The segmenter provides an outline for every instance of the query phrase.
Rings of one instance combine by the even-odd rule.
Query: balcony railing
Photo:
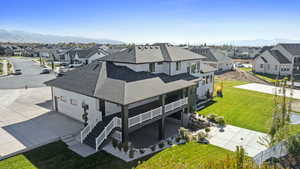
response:
[[[157,108],[146,112],[130,118],[128,120],[128,127],[132,127],[136,125],[144,122],[148,120],[150,120],[158,116],[162,115],[162,106]],[[166,105],[165,106],[165,112],[168,112],[176,109],[183,106],[184,105],[188,103],[188,98],[184,98]]]

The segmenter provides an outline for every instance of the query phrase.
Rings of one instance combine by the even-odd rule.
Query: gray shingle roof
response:
[[[140,45],[129,48],[124,49],[120,51],[109,55],[100,59],[100,60],[107,61],[117,62],[128,63],[136,63],[134,64],[143,63],[160,62],[164,61],[168,62],[172,61],[193,60],[195,60],[204,59],[205,57],[187,50],[169,44],[163,43],[164,44],[158,43],[151,45]]]
[[[216,62],[219,61],[221,62],[224,61],[232,61],[232,59],[228,57],[227,57],[225,53],[217,49],[210,48],[206,47],[194,47],[190,49],[192,50],[191,51],[195,52],[196,53],[201,54],[207,57],[207,58],[203,60],[208,61]]]
[[[278,44],[280,45],[288,51],[291,55],[295,56],[300,55],[300,43],[280,43],[282,44]]]
[[[182,74],[174,76],[170,76],[165,74],[153,74],[149,72],[136,72],[124,66],[117,66],[111,63],[101,62],[95,62],[69,72],[68,72],[63,76],[56,79],[45,82],[46,85],[56,87],[86,95],[103,99],[116,103],[124,105],[130,104],[142,100],[180,89],[195,85],[194,81],[200,78],[198,78],[187,74]]]
[[[270,52],[273,57],[280,63],[282,64],[286,64],[291,63],[287,58],[287,57],[284,56],[280,51],[276,50],[271,50]]]

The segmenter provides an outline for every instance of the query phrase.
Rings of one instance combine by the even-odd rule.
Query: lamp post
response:
[[[88,124],[88,115],[87,110],[89,109],[89,105],[84,102],[82,102],[82,107],[84,111],[83,116],[82,114],[82,118],[84,121],[84,126],[87,126]]]

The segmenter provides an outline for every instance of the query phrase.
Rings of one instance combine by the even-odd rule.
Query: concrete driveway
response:
[[[259,143],[260,139],[260,137],[264,137],[268,136],[264,133],[254,131],[230,125],[226,125],[223,132],[219,132],[219,128],[215,127],[209,132],[209,138],[210,144],[212,144],[223,148],[231,151],[235,151],[236,150],[236,146],[243,146],[248,156],[253,157],[262,151],[266,150],[267,148]]]
[[[27,90],[23,89],[0,90],[0,159],[8,157],[34,148],[60,139],[60,137],[71,134],[78,133],[83,125],[80,123],[56,112],[51,112],[50,108],[52,104],[50,100],[51,94],[50,88],[46,87],[40,88],[31,88]]]
[[[234,86],[237,88],[249,90],[254,91],[270,94],[275,94],[276,89],[277,90],[277,94],[281,96],[284,94],[278,90],[280,90],[280,88],[274,86],[261,84],[255,83],[249,83],[244,85]],[[300,99],[300,90],[293,89],[293,94],[291,97],[290,92],[292,92],[288,89],[287,88],[286,94],[289,98],[290,97],[297,99]]]
[[[7,59],[14,64],[14,69],[21,69],[22,73],[22,75],[12,75],[4,77],[0,77],[0,89],[15,89],[24,88],[25,84],[29,87],[44,87],[45,85],[43,84],[44,82],[52,79],[55,78],[55,77],[54,73],[48,74],[44,74],[42,75],[40,74],[43,68],[41,68],[39,64],[31,60],[34,58],[5,58]]]

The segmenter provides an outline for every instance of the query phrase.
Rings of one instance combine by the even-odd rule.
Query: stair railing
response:
[[[95,140],[96,150],[97,152],[99,147],[102,143],[103,143],[106,138],[107,140],[107,138],[113,129],[117,127],[121,127],[121,119],[117,117],[114,117],[107,125],[104,129]]]
[[[98,111],[96,118],[90,119],[90,121],[88,125],[84,127],[80,133],[80,140],[82,144],[84,140],[97,124],[101,119],[101,116],[99,116],[103,113],[99,112]]]

